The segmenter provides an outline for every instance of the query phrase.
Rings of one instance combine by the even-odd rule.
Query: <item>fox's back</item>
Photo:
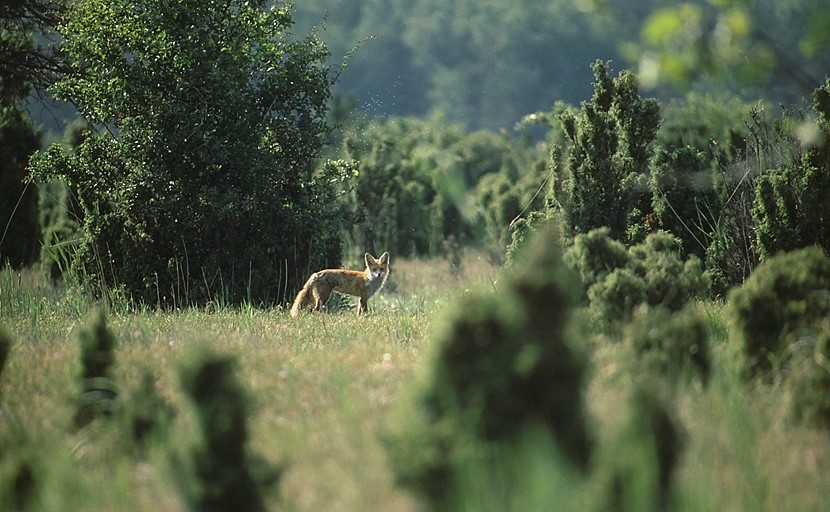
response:
[[[368,278],[365,272],[353,270],[328,269],[320,271],[315,274],[315,284],[319,286],[328,286],[341,293],[357,296],[360,296],[367,292]]]
[[[330,287],[335,291],[349,295],[370,297],[382,287],[388,275],[388,266],[375,265],[368,267],[363,271],[352,270],[330,269],[320,271],[315,274],[315,285],[320,286]]]

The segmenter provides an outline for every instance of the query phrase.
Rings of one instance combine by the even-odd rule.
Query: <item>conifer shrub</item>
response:
[[[435,341],[436,350],[428,376],[415,400],[415,409],[409,413],[412,418],[403,419],[390,450],[398,479],[423,495],[436,509],[446,509],[457,487],[458,470],[465,465],[497,463],[489,458],[494,452],[486,448],[495,444],[512,445],[529,428],[540,427],[549,433],[568,464],[580,470],[587,469],[592,453],[592,444],[582,400],[586,368],[584,357],[568,340],[574,282],[562,262],[558,246],[558,233],[549,226],[539,230],[520,264],[516,264],[495,295],[473,295],[465,299],[463,306],[454,309]]]
[[[249,399],[233,372],[235,363],[232,358],[206,352],[185,363],[180,370],[181,387],[192,402],[201,435],[192,452],[192,461],[195,478],[188,486],[187,498],[194,510],[221,512],[229,510],[247,511],[261,511],[265,509],[263,497],[246,445],[248,436],[247,416],[250,410]]]
[[[783,363],[787,355],[787,349],[796,337],[811,336],[816,328],[816,322],[830,314],[830,260],[820,247],[813,246],[772,257],[760,265],[742,287],[733,290],[729,296],[730,309],[741,340],[743,352],[746,357],[750,376],[755,376],[771,370]]]
[[[704,384],[708,381],[711,370],[711,359],[707,327],[705,322],[691,303],[678,312],[673,313],[664,307],[649,308],[643,305],[636,310],[632,321],[625,330],[624,342],[631,348],[645,369],[672,380],[685,379],[698,379]]]
[[[565,252],[565,261],[581,277],[590,307],[595,318],[601,325],[616,327],[630,320],[635,307],[641,304],[664,307],[671,311],[679,311],[691,299],[706,292],[709,285],[709,277],[704,271],[700,260],[694,254],[683,260],[680,240],[669,233],[660,231],[649,234],[642,243],[633,246],[626,250],[622,243],[610,238],[610,231],[605,227],[574,237],[574,244]]]
[[[647,185],[654,141],[660,124],[659,105],[656,100],[640,98],[636,81],[630,71],[624,70],[615,78],[610,75],[610,63],[596,61],[593,65],[595,79],[593,96],[589,102],[584,102],[577,114],[565,110],[560,115],[560,122],[567,138],[566,181],[568,186],[558,204],[567,205],[563,212],[567,235],[574,236],[604,226],[608,226],[612,237],[629,245],[638,242],[645,235],[644,220],[651,210],[651,200]]]
[[[575,237],[571,246],[565,251],[564,259],[570,268],[574,270],[579,277],[586,291],[592,286],[606,277],[615,270],[626,266],[629,261],[629,256],[625,245],[610,236],[610,227],[601,227]]]
[[[650,183],[655,220],[661,229],[671,232],[681,240],[684,254],[693,254],[704,259],[710,236],[709,231],[713,221],[710,217],[718,210],[718,199],[713,187],[713,174],[709,168],[711,164],[705,152],[687,146],[668,151],[661,148],[656,151]]]
[[[115,351],[116,340],[114,335],[107,325],[105,313],[100,310],[94,313],[89,325],[79,333],[79,338],[81,353],[81,372],[79,378],[81,390],[74,419],[75,426],[79,429],[98,417],[108,417],[112,415],[118,393],[111,374],[112,368],[115,362]]]
[[[762,259],[771,257],[779,252],[792,250],[813,245],[817,245],[830,252],[830,203],[826,200],[830,189],[830,104],[826,101],[830,94],[830,77],[813,93],[814,107],[817,117],[818,136],[810,146],[803,146],[797,138],[779,129],[772,143],[776,151],[785,157],[775,159],[784,163],[770,167],[756,179],[756,194],[751,214],[755,220],[759,250]]]
[[[137,384],[129,390],[124,400],[121,400],[117,410],[126,433],[126,437],[137,451],[141,452],[154,440],[162,441],[166,437],[174,417],[174,409],[158,392],[155,385],[156,377],[151,371],[145,371]]]
[[[16,510],[21,511],[42,509],[42,505],[38,499],[38,485],[43,479],[41,474],[32,462],[32,456],[18,452],[4,453],[4,457],[0,462],[0,507],[4,510]]]
[[[659,395],[653,382],[646,380],[638,384],[628,400],[625,419],[611,444],[606,447],[599,468],[602,491],[595,493],[595,511],[672,510],[673,479],[684,448],[684,434],[681,423],[667,400]]]
[[[791,414],[796,419],[815,426],[826,429],[830,428],[830,323],[826,319],[820,322],[815,334],[809,341],[797,358],[792,367],[787,378],[788,385],[791,395]]]

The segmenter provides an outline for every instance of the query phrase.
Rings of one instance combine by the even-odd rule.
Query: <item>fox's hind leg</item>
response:
[[[315,300],[314,307],[314,311],[320,311],[325,305],[329,299],[332,292],[332,288],[327,286],[318,286],[313,289],[313,296]]]

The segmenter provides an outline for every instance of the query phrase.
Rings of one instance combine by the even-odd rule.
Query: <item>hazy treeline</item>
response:
[[[309,27],[322,24],[321,38],[328,44],[335,65],[359,42],[361,47],[350,58],[337,87],[337,93],[356,97],[360,109],[370,115],[425,115],[438,112],[470,128],[509,128],[526,113],[549,109],[558,99],[574,105],[590,97],[591,61],[610,60],[637,73],[647,93],[665,100],[690,90],[737,93],[747,99],[791,103],[809,94],[830,67],[830,8],[820,0],[777,1],[765,0],[712,2],[701,0],[680,3],[657,0],[526,0],[519,2],[507,0],[444,2],[435,0],[345,1],[308,0],[295,5],[300,35]]]

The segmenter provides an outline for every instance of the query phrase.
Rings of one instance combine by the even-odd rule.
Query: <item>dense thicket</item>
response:
[[[757,179],[756,197],[752,213],[757,226],[759,249],[762,257],[769,257],[778,253],[817,244],[826,251],[830,251],[830,203],[827,199],[830,188],[830,98],[830,78],[813,92],[816,133],[803,145],[798,139],[785,133],[778,139],[779,153],[789,156],[769,163],[775,166],[764,171]]]
[[[356,165],[356,175],[346,183],[342,199],[345,224],[343,231],[347,244],[358,252],[366,250],[379,252],[387,250],[400,255],[447,255],[465,246],[476,245],[494,249],[494,253],[502,253],[508,240],[508,224],[527,206],[541,207],[542,194],[533,198],[546,173],[543,155],[522,138],[483,131],[468,133],[460,125],[449,125],[438,119],[393,118],[377,120],[346,136],[338,156]]]
[[[24,182],[27,172],[26,166],[29,155],[38,149],[40,144],[40,134],[34,127],[28,116],[13,106],[0,103],[0,181],[0,265],[9,264],[16,267],[36,262],[39,254],[40,229],[37,188]]]

